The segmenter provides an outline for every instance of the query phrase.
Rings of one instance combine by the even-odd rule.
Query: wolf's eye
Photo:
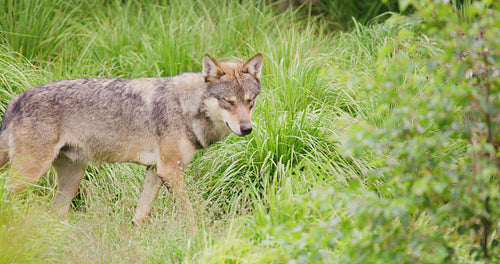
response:
[[[230,99],[224,98],[222,98],[222,101],[232,106],[236,105],[235,104],[235,101]]]

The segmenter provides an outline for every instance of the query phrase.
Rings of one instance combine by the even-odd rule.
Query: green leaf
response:
[[[408,0],[399,0],[398,3],[400,12],[404,12],[408,7],[412,1]]]
[[[465,234],[466,230],[466,226],[464,225],[460,225],[457,229],[458,234],[461,235]]]
[[[496,239],[493,239],[491,243],[491,248],[494,248],[498,247],[499,243],[500,242]]]

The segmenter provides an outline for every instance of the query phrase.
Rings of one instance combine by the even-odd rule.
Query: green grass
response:
[[[265,58],[262,80],[263,89],[254,112],[255,130],[250,136],[241,139],[235,135],[199,153],[186,171],[186,180],[197,214],[199,229],[193,236],[180,220],[180,213],[166,190],[162,189],[146,226],[135,230],[131,224],[146,168],[128,164],[91,166],[73,203],[69,220],[54,219],[44,212],[54,194],[53,171],[25,194],[11,198],[6,198],[5,189],[0,185],[0,262],[99,263],[330,263],[348,261],[356,250],[349,241],[361,241],[372,236],[369,230],[361,226],[352,210],[371,201],[381,202],[374,197],[391,197],[391,186],[383,176],[376,178],[366,176],[379,164],[370,155],[360,158],[346,148],[345,137],[352,124],[384,124],[385,116],[377,112],[385,91],[376,90],[373,79],[386,74],[378,62],[395,63],[394,55],[407,56],[419,64],[421,57],[434,57],[440,51],[418,34],[404,34],[417,30],[411,20],[396,16],[383,23],[367,26],[354,22],[350,32],[328,32],[329,22],[323,19],[303,19],[303,13],[292,10],[280,13],[276,6],[257,1],[141,1],[60,1],[0,0],[0,5],[4,10],[0,16],[0,114],[12,96],[38,84],[65,78],[92,77],[124,77],[129,78],[169,76],[188,71],[200,71],[202,54],[207,53],[218,59],[246,59],[261,51]],[[420,228],[426,232],[436,228],[422,218],[417,218]],[[352,227],[351,234],[341,231]]]

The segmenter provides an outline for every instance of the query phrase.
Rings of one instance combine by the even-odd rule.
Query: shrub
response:
[[[499,53],[500,47],[500,14],[495,5],[486,1],[473,2],[465,11],[441,2],[421,1],[413,5],[422,21],[420,36],[442,50],[437,57],[423,57],[419,63],[412,62],[407,56],[398,54],[397,47],[389,46],[385,50],[395,51],[392,65],[385,59],[379,61],[379,70],[373,82],[374,87],[382,92],[375,117],[383,116],[383,122],[364,123],[354,126],[344,141],[345,152],[372,158],[379,166],[368,177],[381,178],[391,187],[390,198],[377,197],[347,200],[345,206],[349,208],[354,207],[355,224],[368,235],[359,240],[351,240],[353,251],[348,252],[350,257],[402,263],[437,263],[469,259],[497,262],[500,255],[498,233],[500,210],[500,171],[499,152],[500,128],[498,124],[500,117]],[[399,38],[412,37],[413,32],[399,32]]]

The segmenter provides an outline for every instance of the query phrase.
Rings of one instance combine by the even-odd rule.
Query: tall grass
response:
[[[48,240],[44,240],[45,227],[36,225],[36,220],[30,218],[24,223],[13,219],[22,211],[31,210],[32,205],[17,203],[5,207],[6,196],[0,202],[2,213],[1,220],[16,231],[13,238],[21,238],[24,225],[37,231],[17,245],[37,247],[21,261],[74,262],[135,262],[265,263],[295,261],[304,262],[317,256],[319,261],[332,260],[341,253],[342,245],[336,244],[342,235],[335,231],[336,219],[350,217],[337,203],[336,196],[349,191],[354,184],[373,189],[385,188],[384,183],[362,176],[374,166],[369,160],[354,159],[340,145],[343,130],[348,124],[371,118],[376,105],[378,91],[373,91],[366,80],[377,71],[374,63],[380,55],[388,59],[396,51],[410,54],[414,39],[402,40],[396,37],[401,30],[412,30],[409,23],[387,23],[368,27],[355,23],[355,30],[348,33],[327,33],[327,23],[304,19],[292,9],[278,14],[276,7],[263,1],[149,1],[143,4],[136,1],[106,1],[94,0],[70,2],[59,1],[1,0],[0,5],[5,11],[0,20],[2,36],[0,40],[0,110],[4,111],[7,103],[13,95],[40,83],[65,78],[114,76],[131,78],[169,76],[188,71],[200,71],[202,54],[208,53],[219,59],[245,59],[261,51],[265,58],[262,81],[263,90],[254,113],[255,130],[250,136],[243,138],[233,136],[199,153],[186,172],[188,187],[198,213],[199,233],[193,236],[188,234],[179,219],[179,211],[166,190],[161,190],[148,225],[135,231],[130,224],[146,170],[140,166],[123,164],[90,167],[72,207],[73,211],[68,221],[50,220],[41,222],[64,227],[67,232],[57,232]],[[39,184],[50,191],[35,191],[33,196],[48,200],[53,194],[53,176]],[[6,229],[0,229],[0,238],[7,235]],[[389,44],[393,45],[394,50],[381,50]],[[44,247],[38,241],[52,249],[42,254]]]
[[[3,114],[8,103],[12,97],[26,89],[26,87],[30,87],[42,83],[46,81],[41,71],[21,54],[13,51],[3,45],[0,45],[0,81],[2,89],[0,89],[0,113]]]
[[[26,58],[46,60],[58,55],[63,48],[67,49],[68,40],[75,35],[72,30],[74,25],[78,23],[82,15],[82,4],[76,4],[69,2],[59,0],[42,3],[36,0],[28,1],[21,1],[1,0],[0,5],[4,14],[0,18],[0,32],[2,32],[2,39],[17,51],[22,53]]]

